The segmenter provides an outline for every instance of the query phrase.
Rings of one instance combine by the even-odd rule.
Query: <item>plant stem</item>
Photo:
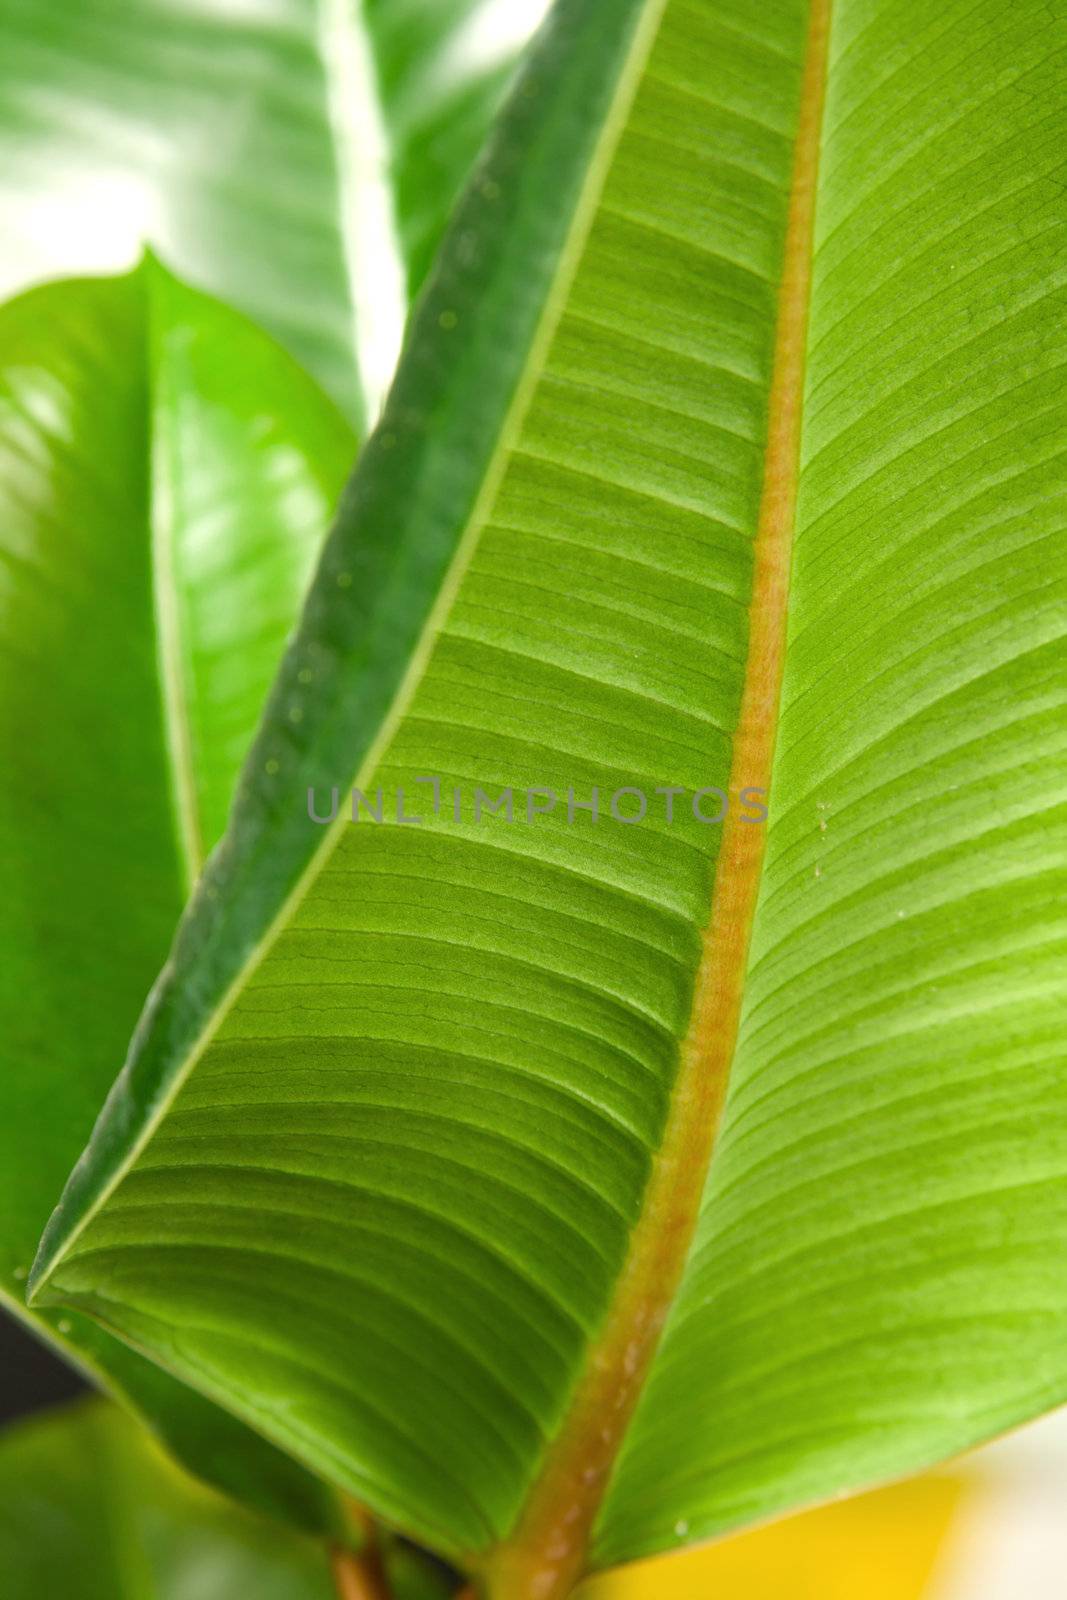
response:
[[[377,1543],[372,1542],[360,1553],[339,1545],[333,1546],[330,1553],[331,1572],[339,1600],[391,1600],[390,1589]]]

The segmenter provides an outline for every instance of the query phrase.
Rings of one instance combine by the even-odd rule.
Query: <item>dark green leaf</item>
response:
[[[9,1427],[0,1436],[0,1587],[7,1600],[234,1600],[235,1596],[254,1595],[256,1600],[336,1600],[324,1551],[313,1542],[274,1527],[233,1506],[173,1468],[135,1425],[114,1407],[96,1400]]]

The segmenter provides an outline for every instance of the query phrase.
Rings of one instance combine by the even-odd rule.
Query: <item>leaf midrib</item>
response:
[[[138,270],[141,279],[145,388],[145,513],[149,542],[156,653],[165,754],[182,891],[189,896],[203,867],[204,851],[189,702],[187,662],[177,567],[175,494],[159,402],[161,360],[158,296],[154,284],[154,265],[147,259]]]
[[[585,1570],[588,1543],[611,1472],[651,1365],[684,1269],[697,1221],[736,1046],[752,925],[760,887],[766,831],[730,810],[724,825],[690,1018],[660,1145],[653,1161],[640,1216],[599,1335],[590,1346],[566,1415],[547,1450],[515,1530],[484,1563],[488,1595],[497,1600],[564,1600]],[[815,205],[829,39],[831,0],[811,0],[776,321],[762,489],[755,541],[748,655],[729,778],[730,793],[750,786],[769,792],[785,653],[789,579],[799,472],[800,436],[812,267]]]

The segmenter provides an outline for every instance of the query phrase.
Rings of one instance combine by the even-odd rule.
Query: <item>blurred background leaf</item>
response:
[[[317,1544],[245,1512],[174,1468],[141,1430],[117,1408],[96,1399],[8,1427],[0,1436],[0,1583],[6,1600],[233,1600],[240,1595],[262,1600],[336,1600],[324,1550]]]
[[[0,852],[7,864],[0,913],[0,1020],[8,1055],[0,1081],[0,1296],[94,1376],[119,1387],[200,1471],[256,1502],[315,1525],[330,1517],[323,1490],[288,1458],[76,1314],[28,1313],[22,1303],[27,1268],[66,1171],[91,1129],[204,854],[222,830],[236,775],[355,444],[349,424],[294,360],[247,320],[148,262],[126,278],[70,281],[33,290],[0,309],[0,750],[11,777],[0,793]]]
[[[457,175],[468,172],[512,75],[517,51],[549,9],[549,0],[362,0],[368,35],[372,42],[389,136],[389,163],[411,299],[422,285],[458,190]]]
[[[281,339],[358,423],[373,413],[395,362],[410,293],[417,289],[522,44],[546,7],[541,0],[244,0],[0,0],[0,203],[6,220],[0,296],[59,274],[113,271],[131,265],[147,242],[185,277],[245,311]]]

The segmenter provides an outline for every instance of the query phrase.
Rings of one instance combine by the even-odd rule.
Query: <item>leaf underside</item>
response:
[[[670,1103],[707,924],[718,833],[683,807],[631,827],[558,808],[533,822],[449,812],[451,785],[556,789],[726,785],[743,684],[778,293],[808,15],[800,0],[564,1],[453,227],[380,428],[363,454],[249,764],[240,805],[35,1270],[43,1294],[87,1310],[433,1546],[481,1554],[509,1536],[551,1451],[614,1297]],[[598,1518],[591,1563],[617,1563],[923,1464],[1030,1415],[1067,1395],[1067,1142],[1063,1133],[1064,563],[1062,17],[1059,6],[835,0],[825,89],[786,658],[763,873],[727,1109],[680,1292]],[[427,773],[443,778],[446,808],[417,827],[310,823],[307,787],[416,792]]]

